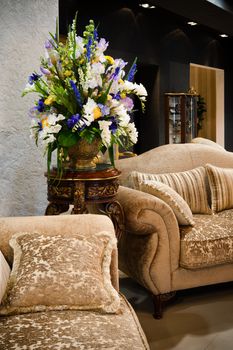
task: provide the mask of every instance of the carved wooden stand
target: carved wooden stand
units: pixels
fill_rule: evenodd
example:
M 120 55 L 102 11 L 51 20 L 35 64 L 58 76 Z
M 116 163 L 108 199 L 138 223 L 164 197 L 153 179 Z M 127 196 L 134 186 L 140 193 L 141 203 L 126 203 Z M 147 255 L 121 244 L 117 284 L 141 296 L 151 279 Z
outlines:
M 49 177 L 45 174 L 47 176 L 48 190 L 48 199 L 49 203 L 45 211 L 45 215 L 57 215 L 68 210 L 70 203 L 74 205 L 73 209 L 71 214 L 81 214 L 89 212 L 87 208 L 89 204 L 101 205 L 105 208 L 98 211 L 104 213 L 112 219 L 118 240 L 124 228 L 124 214 L 120 203 L 115 200 L 115 196 L 117 192 L 119 185 L 118 177 L 120 176 L 120 171 L 108 165 L 99 164 L 96 169 L 87 171 L 78 171 L 66 170 L 60 178 L 55 167 L 52 171 Z

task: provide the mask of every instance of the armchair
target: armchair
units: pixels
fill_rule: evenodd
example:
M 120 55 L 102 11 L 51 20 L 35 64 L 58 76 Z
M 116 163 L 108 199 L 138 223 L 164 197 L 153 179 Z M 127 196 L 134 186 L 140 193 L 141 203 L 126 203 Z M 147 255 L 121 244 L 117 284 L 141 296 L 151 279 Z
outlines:
M 233 168 L 233 153 L 207 145 L 191 143 L 189 144 L 171 144 L 158 147 L 133 158 L 121 159 L 116 162 L 117 168 L 122 172 L 120 188 L 117 195 L 117 199 L 123 207 L 125 218 L 125 230 L 118 243 L 119 259 L 119 268 L 128 275 L 152 293 L 154 302 L 154 318 L 162 318 L 162 303 L 179 290 L 229 281 L 233 281 L 233 223 L 233 209 L 223 211 L 214 215 L 210 213 L 193 214 L 194 226 L 180 226 L 172 208 L 163 200 L 151 194 L 140 191 L 133 188 L 130 173 L 134 171 L 151 174 L 159 174 L 189 171 L 198 167 L 205 167 L 207 163 L 224 168 Z M 219 255 L 224 256 L 228 255 L 227 259 L 219 261 Z M 207 183 L 208 199 L 211 203 L 210 192 Z M 233 197 L 230 207 L 233 208 Z M 223 247 L 227 249 L 227 253 Z

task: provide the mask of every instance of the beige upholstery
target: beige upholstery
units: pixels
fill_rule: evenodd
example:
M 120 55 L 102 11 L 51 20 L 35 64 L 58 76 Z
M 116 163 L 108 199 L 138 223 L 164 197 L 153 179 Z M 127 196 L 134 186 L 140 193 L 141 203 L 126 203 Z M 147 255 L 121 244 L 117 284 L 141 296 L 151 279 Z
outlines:
M 215 241 L 210 245 L 211 233 L 205 225 L 201 226 L 200 220 L 194 215 L 195 226 L 183 228 L 189 231 L 181 235 L 177 220 L 171 208 L 164 202 L 155 196 L 130 188 L 129 174 L 134 171 L 152 174 L 161 174 L 185 171 L 209 164 L 224 168 L 233 168 L 233 154 L 223 149 L 201 144 L 191 143 L 187 144 L 169 144 L 158 147 L 133 158 L 124 159 L 116 161 L 116 167 L 122 171 L 121 186 L 117 198 L 124 208 L 126 221 L 125 230 L 119 243 L 119 268 L 156 295 L 187 288 L 229 281 L 233 281 L 233 259 L 232 234 L 233 226 L 230 212 L 226 213 L 225 218 L 222 211 L 219 219 L 215 216 L 215 222 L 211 220 L 213 214 L 205 215 L 215 227 L 214 237 Z M 205 246 L 209 249 L 207 253 L 201 253 L 201 248 Z M 220 258 L 219 254 L 226 256 Z M 210 197 L 210 191 L 207 187 L 208 192 Z M 195 259 L 195 252 L 198 257 Z M 199 232 L 197 229 L 199 224 Z
M 108 313 L 94 309 L 76 310 L 69 308 L 46 310 L 23 313 L 19 310 L 16 314 L 0 316 L 0 350 L 23 349 L 51 350 L 56 349 L 105 349 L 142 350 L 150 349 L 134 310 L 122 295 L 120 296 L 120 309 L 115 312 Z M 13 258 L 9 241 L 15 233 L 23 232 L 27 234 L 17 234 L 12 241 L 19 238 L 24 240 L 27 250 L 30 244 L 34 245 L 34 241 L 27 241 L 30 236 L 35 236 L 34 231 L 39 235 L 41 244 L 46 243 L 42 251 L 38 245 L 39 239 L 35 243 L 35 253 L 34 264 L 36 258 L 40 259 L 39 264 L 44 261 L 51 261 L 51 255 L 45 252 L 50 248 L 49 244 L 58 240 L 64 244 L 59 248 L 69 250 L 69 255 L 81 254 L 82 250 L 72 251 L 72 246 L 64 248 L 65 240 L 68 244 L 75 242 L 77 237 L 83 238 L 83 244 L 91 249 L 92 242 L 91 237 L 95 235 L 97 239 L 96 243 L 98 247 L 98 233 L 106 232 L 115 240 L 115 234 L 112 222 L 107 216 L 90 214 L 82 215 L 47 216 L 29 217 L 0 217 L 0 248 L 8 262 L 12 265 Z M 117 251 L 115 247 L 109 256 L 110 270 L 111 277 L 109 274 L 109 263 L 108 268 L 109 281 L 115 287 L 114 291 L 118 294 L 118 272 Z M 58 265 L 49 270 L 50 276 L 66 257 L 61 250 L 58 256 Z M 41 259 L 40 251 L 50 257 L 48 260 Z M 70 285 L 64 286 L 61 297 L 65 297 L 65 286 L 69 289 Z M 33 278 L 43 276 L 42 270 L 40 276 L 36 270 Z M 77 278 L 76 285 L 81 288 L 78 278 L 80 271 L 75 278 Z M 85 258 L 91 260 L 86 251 Z M 103 264 L 104 270 L 108 264 Z M 95 257 L 95 264 L 99 263 Z M 86 276 L 90 272 L 86 271 Z

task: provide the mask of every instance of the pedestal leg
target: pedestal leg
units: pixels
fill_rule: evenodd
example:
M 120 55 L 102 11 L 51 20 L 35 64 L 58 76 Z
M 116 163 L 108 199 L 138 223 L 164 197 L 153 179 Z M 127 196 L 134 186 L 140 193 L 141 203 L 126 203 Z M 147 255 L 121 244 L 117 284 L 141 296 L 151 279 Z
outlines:
M 71 214 L 81 214 L 88 213 L 88 211 L 85 202 L 85 182 L 83 181 L 77 181 L 75 182 L 74 197 L 74 207 Z
M 124 230 L 124 213 L 122 207 L 118 201 L 108 202 L 105 208 L 105 210 L 106 214 L 110 217 L 114 225 L 116 236 L 117 240 L 119 241 Z

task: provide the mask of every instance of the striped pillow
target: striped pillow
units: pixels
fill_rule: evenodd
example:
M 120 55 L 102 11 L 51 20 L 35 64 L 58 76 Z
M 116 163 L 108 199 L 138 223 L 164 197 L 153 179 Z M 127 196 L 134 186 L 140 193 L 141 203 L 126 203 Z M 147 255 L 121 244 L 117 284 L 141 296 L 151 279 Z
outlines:
M 187 171 L 175 173 L 157 174 L 151 174 L 141 173 L 134 170 L 130 175 L 130 179 L 135 189 L 140 189 L 140 184 L 142 181 L 149 180 L 159 181 L 166 184 L 172 188 L 186 201 L 190 208 L 193 213 L 210 214 L 211 210 L 208 204 L 206 187 L 207 179 L 206 172 L 204 167 L 199 167 L 194 169 Z
M 159 198 L 170 206 L 175 215 L 177 220 L 180 225 L 189 225 L 194 226 L 194 222 L 192 213 L 188 205 L 180 195 L 174 190 L 169 186 L 159 181 L 146 180 L 140 184 L 140 190 L 155 196 Z
M 213 212 L 218 212 L 227 209 L 233 208 L 233 168 L 222 168 L 214 166 L 210 164 L 206 164 L 206 169 L 210 186 L 211 194 L 211 205 Z

